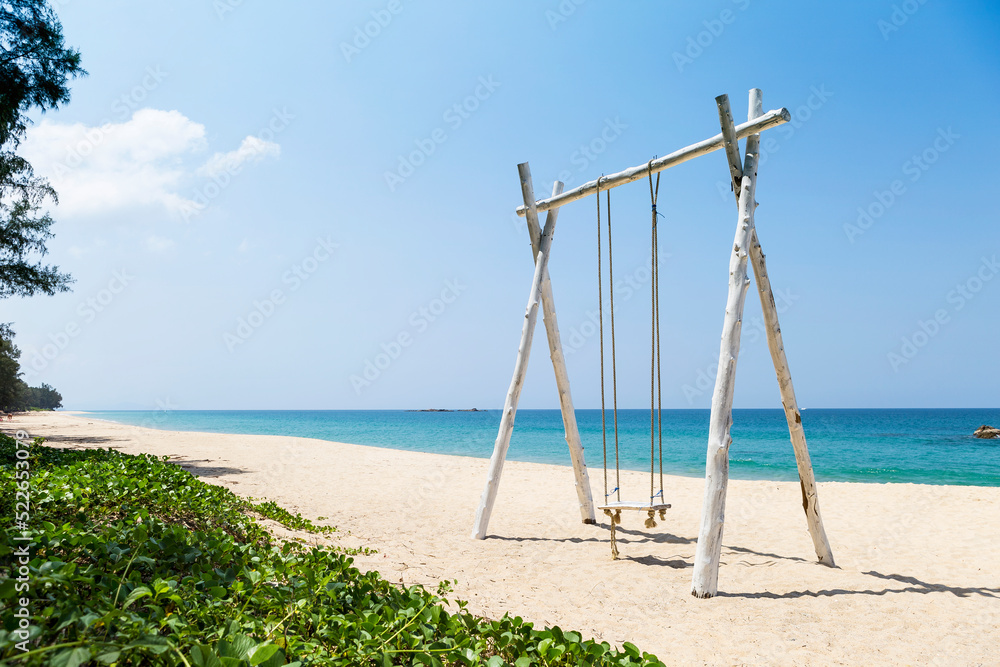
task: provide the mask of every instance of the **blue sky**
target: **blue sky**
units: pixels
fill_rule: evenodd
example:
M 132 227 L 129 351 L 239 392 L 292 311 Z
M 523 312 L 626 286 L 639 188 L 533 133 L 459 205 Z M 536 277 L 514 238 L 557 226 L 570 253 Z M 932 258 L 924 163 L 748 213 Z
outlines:
M 778 296 L 785 342 L 800 402 L 805 407 L 995 407 L 999 405 L 1000 237 L 995 203 L 1000 95 L 1000 12 L 992 2 L 896 2 L 800 3 L 760 1 L 412 3 L 405 0 L 281 5 L 236 0 L 64 1 L 56 4 L 69 43 L 80 48 L 90 76 L 74 83 L 71 105 L 37 118 L 23 151 L 61 192 L 49 259 L 77 278 L 72 294 L 5 301 L 3 321 L 13 321 L 28 382 L 56 385 L 69 409 L 500 407 L 510 379 L 532 270 L 527 234 L 511 213 L 520 202 L 516 163 L 529 161 L 539 198 L 562 176 L 570 188 L 718 133 L 714 96 L 728 92 L 737 122 L 745 119 L 748 88 L 763 88 L 765 109 L 788 107 L 794 123 L 767 132 L 758 188 L 757 227 Z M 664 172 L 660 195 L 665 406 L 708 407 L 718 352 L 736 213 L 721 152 Z M 597 296 L 594 199 L 566 206 L 559 220 L 550 268 L 576 405 L 599 406 L 598 348 L 592 325 Z M 648 405 L 648 187 L 641 182 L 613 191 L 620 405 Z M 735 406 L 780 407 L 753 290 L 748 296 Z M 539 330 L 521 407 L 558 406 L 544 337 Z

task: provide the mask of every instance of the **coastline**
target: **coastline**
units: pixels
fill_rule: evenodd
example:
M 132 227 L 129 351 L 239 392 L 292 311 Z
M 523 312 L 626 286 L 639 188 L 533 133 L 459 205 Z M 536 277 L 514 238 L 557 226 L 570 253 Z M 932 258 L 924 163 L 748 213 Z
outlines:
M 706 602 L 690 597 L 690 579 L 703 487 L 703 479 L 669 475 L 667 499 L 674 507 L 656 529 L 643 529 L 641 518 L 627 517 L 618 532 L 623 560 L 610 562 L 606 519 L 597 527 L 580 524 L 571 470 L 566 466 L 508 461 L 488 539 L 476 542 L 468 537 L 488 463 L 484 459 L 398 450 L 304 438 L 156 430 L 101 420 L 86 414 L 30 413 L 3 424 L 4 434 L 22 428 L 58 447 L 113 447 L 127 453 L 167 455 L 192 472 L 243 495 L 272 499 L 290 510 L 350 532 L 333 543 L 377 549 L 378 553 L 355 559 L 361 569 L 378 569 L 389 581 L 432 586 L 443 579 L 458 579 L 452 599 L 468 600 L 471 611 L 493 618 L 508 612 L 539 623 L 552 624 L 617 644 L 627 640 L 667 661 L 688 664 L 822 664 L 958 662 L 994 662 L 1000 637 L 1000 587 L 994 575 L 1000 566 L 1000 488 L 884 483 L 827 482 L 820 485 L 820 503 L 839 568 L 816 565 L 801 509 L 797 482 L 731 481 L 718 598 Z M 649 480 L 643 473 L 624 471 L 623 488 L 640 490 Z M 591 470 L 593 488 L 600 487 L 599 471 Z
M 819 482 L 909 483 L 1000 487 L 1000 443 L 974 438 L 972 424 L 1000 423 L 1000 409 L 913 410 L 817 409 L 805 423 L 815 470 Z M 468 414 L 413 413 L 405 410 L 140 410 L 90 412 L 92 418 L 109 419 L 119 423 L 175 431 L 291 436 L 410 451 L 490 458 L 500 419 L 499 411 L 480 411 Z M 796 482 L 799 474 L 789 448 L 786 418 L 781 409 L 746 409 L 735 412 L 729 474 L 732 479 Z M 664 417 L 663 466 L 666 473 L 699 479 L 704 478 L 708 409 L 665 410 Z M 562 419 L 559 410 L 521 410 L 509 460 L 566 465 L 568 460 L 562 432 Z M 649 471 L 649 419 L 647 410 L 622 410 L 621 415 L 621 469 Z M 601 461 L 601 421 L 600 410 L 577 410 L 578 424 L 591 468 Z

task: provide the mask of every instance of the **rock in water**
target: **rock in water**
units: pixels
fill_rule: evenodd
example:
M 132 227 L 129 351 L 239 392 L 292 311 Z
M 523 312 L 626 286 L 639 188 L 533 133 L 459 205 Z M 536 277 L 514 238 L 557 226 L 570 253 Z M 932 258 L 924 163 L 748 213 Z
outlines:
M 1000 430 L 987 425 L 983 425 L 972 434 L 977 438 L 990 439 L 1000 438 Z

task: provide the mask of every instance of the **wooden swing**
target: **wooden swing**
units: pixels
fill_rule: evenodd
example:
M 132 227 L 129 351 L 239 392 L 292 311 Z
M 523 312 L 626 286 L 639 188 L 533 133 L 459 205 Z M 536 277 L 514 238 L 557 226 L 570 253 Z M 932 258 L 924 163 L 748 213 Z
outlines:
M 650 160 L 648 172 L 652 213 L 651 232 L 651 337 L 650 444 L 650 494 L 648 502 L 621 501 L 617 393 L 612 236 L 611 193 L 607 189 L 608 261 L 612 380 L 612 400 L 615 458 L 615 488 L 608 492 L 608 449 L 606 419 L 603 290 L 602 266 L 603 262 L 600 196 L 600 177 L 597 183 L 597 225 L 599 326 L 601 379 L 601 413 L 605 503 L 598 507 L 611 519 L 610 538 L 612 559 L 617 560 L 619 556 L 616 537 L 616 526 L 621 523 L 621 512 L 625 510 L 646 511 L 645 528 L 656 528 L 655 516 L 658 512 L 661 520 L 665 520 L 665 511 L 672 506 L 665 502 L 663 479 L 662 412 L 662 384 L 660 362 L 658 254 L 657 224 L 658 216 L 656 207 L 660 176 L 658 172 L 654 188 L 652 165 Z M 655 473 L 657 434 L 659 439 L 659 491 L 655 491 Z
M 727 95 L 715 98 L 721 130 L 720 134 L 684 147 L 644 165 L 638 165 L 564 191 L 564 184 L 556 180 L 550 197 L 536 201 L 528 162 L 517 164 L 523 203 L 515 212 L 525 218 L 534 265 L 531 287 L 523 318 L 517 356 L 472 533 L 474 539 L 485 539 L 510 442 L 521 391 L 524 385 L 537 319 L 542 313 L 574 477 L 580 517 L 584 524 L 596 524 L 595 506 L 572 399 L 567 368 L 559 331 L 548 265 L 558 213 L 566 204 L 649 176 L 654 210 L 657 196 L 650 176 L 717 150 L 724 150 L 738 210 L 737 227 L 729 259 L 729 284 L 720 350 L 719 365 L 712 397 L 706 463 L 705 492 L 692 578 L 692 594 L 705 599 L 717 594 L 729 473 L 733 396 L 745 300 L 752 268 L 762 309 L 768 343 L 799 474 L 802 506 L 819 563 L 834 566 L 833 554 L 820 515 L 817 486 L 784 347 L 781 328 L 755 220 L 757 173 L 761 132 L 792 120 L 784 107 L 764 113 L 760 89 L 750 89 L 747 123 L 734 125 Z M 605 482 L 606 502 L 600 509 L 611 513 L 615 525 L 622 509 L 648 512 L 647 526 L 655 526 L 654 514 L 670 507 L 663 503 L 662 492 L 655 495 L 652 482 L 649 503 L 622 503 L 617 485 L 614 491 L 616 500 L 611 501 Z M 653 282 L 653 375 L 658 378 L 659 360 L 658 331 L 658 286 Z M 653 222 L 653 277 L 657 276 L 656 247 L 656 215 Z M 615 385 L 614 335 L 612 323 L 612 380 Z M 651 481 L 653 476 L 655 438 L 651 435 Z M 745 154 L 741 162 L 739 139 L 746 139 Z M 616 447 L 616 481 L 620 478 Z M 544 226 L 540 224 L 539 213 L 545 213 Z M 610 274 L 610 218 L 609 214 L 609 270 Z M 602 423 L 604 413 L 602 377 Z

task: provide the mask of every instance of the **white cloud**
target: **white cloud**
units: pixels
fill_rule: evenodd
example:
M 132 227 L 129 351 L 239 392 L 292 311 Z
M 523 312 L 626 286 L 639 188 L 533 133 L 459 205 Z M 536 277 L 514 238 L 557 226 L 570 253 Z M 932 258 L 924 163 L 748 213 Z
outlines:
M 106 241 L 104 239 L 97 238 L 89 240 L 86 245 L 73 245 L 68 248 L 68 252 L 74 257 L 79 259 L 83 258 L 92 253 L 105 249 L 107 245 Z
M 231 164 L 241 165 L 279 155 L 280 146 L 248 136 L 234 152 L 216 154 L 199 167 L 199 156 L 207 150 L 205 125 L 194 122 L 177 111 L 143 109 L 136 112 L 130 120 L 91 128 L 81 123 L 63 124 L 46 119 L 30 129 L 23 145 L 23 155 L 35 168 L 37 173 L 50 179 L 60 196 L 59 212 L 61 217 L 105 215 L 120 209 L 156 207 L 175 214 L 192 206 L 191 196 L 202 178 L 214 175 Z
M 175 246 L 175 242 L 171 239 L 155 235 L 151 235 L 146 240 L 146 246 L 149 251 L 156 253 L 164 252 L 171 249 Z
M 256 137 L 248 136 L 243 141 L 238 149 L 225 153 L 216 153 L 198 170 L 199 174 L 211 178 L 225 173 L 236 174 L 245 163 L 256 163 L 267 157 L 278 157 L 280 153 L 280 146 L 274 142 L 266 141 Z

